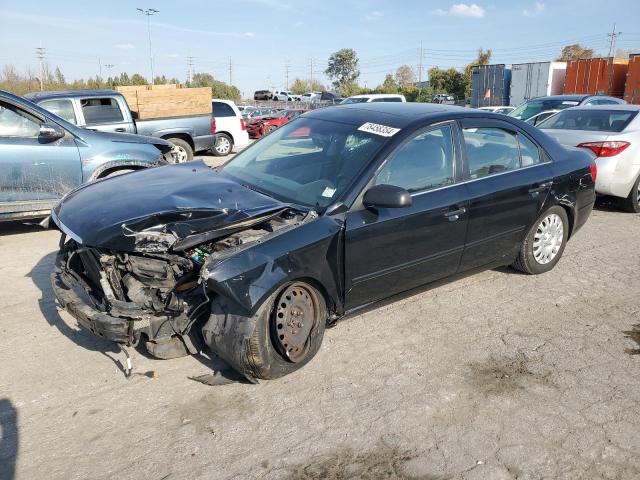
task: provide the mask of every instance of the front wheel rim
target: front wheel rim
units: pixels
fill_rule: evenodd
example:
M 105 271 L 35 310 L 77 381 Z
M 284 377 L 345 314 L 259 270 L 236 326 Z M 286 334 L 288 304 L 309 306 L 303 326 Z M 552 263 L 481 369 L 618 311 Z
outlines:
M 551 262 L 557 257 L 564 240 L 564 225 L 560 216 L 556 214 L 549 214 L 539 223 L 534 236 L 533 247 L 533 255 L 536 261 L 541 265 L 545 265 Z
M 315 293 L 302 283 L 294 283 L 287 287 L 280 296 L 274 312 L 274 332 L 278 350 L 289 360 L 294 363 L 298 363 L 306 357 L 311 345 L 311 338 L 319 323 L 319 303 Z
M 221 154 L 225 154 L 229 152 L 230 148 L 230 144 L 229 140 L 223 137 L 221 137 L 216 144 L 215 148 L 217 152 Z

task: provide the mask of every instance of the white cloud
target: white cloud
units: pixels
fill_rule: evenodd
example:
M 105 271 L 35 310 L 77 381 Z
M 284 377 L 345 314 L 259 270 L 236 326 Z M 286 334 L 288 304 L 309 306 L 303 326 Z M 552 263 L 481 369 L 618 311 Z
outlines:
M 371 12 L 365 16 L 365 20 L 367 21 L 371 21 L 376 20 L 382 17 L 383 17 L 383 13 L 379 11 L 373 11 Z
M 167 57 L 172 58 L 178 58 L 179 56 L 179 54 L 175 53 L 174 53 L 167 54 Z
M 129 43 L 125 43 L 123 44 L 117 44 L 116 43 L 115 48 L 123 50 L 130 50 L 135 48 L 133 44 Z
M 434 15 L 441 16 L 454 16 L 474 18 L 483 18 L 485 14 L 485 10 L 480 6 L 476 4 L 453 4 L 448 10 L 438 9 L 429 12 Z
M 523 15 L 526 16 L 535 16 L 540 14 L 544 11 L 545 7 L 545 4 L 540 2 L 536 2 L 533 10 L 524 9 L 523 11 Z

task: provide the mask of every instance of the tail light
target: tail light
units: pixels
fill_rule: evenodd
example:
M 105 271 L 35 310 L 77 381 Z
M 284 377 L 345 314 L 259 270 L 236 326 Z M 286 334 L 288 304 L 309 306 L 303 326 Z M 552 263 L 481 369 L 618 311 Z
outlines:
M 590 168 L 590 173 L 593 181 L 595 182 L 597 177 L 597 166 L 594 161 L 594 163 L 591 163 Z
M 216 122 L 215 117 L 211 117 L 211 133 L 214 134 L 216 133 Z
M 576 146 L 583 148 L 587 148 L 594 152 L 597 157 L 611 157 L 617 155 L 626 149 L 630 144 L 629 142 L 621 141 L 605 141 L 601 142 L 590 142 L 582 143 Z
M 244 119 L 242 117 L 240 120 L 240 126 L 242 131 L 245 131 L 246 129 L 246 124 Z

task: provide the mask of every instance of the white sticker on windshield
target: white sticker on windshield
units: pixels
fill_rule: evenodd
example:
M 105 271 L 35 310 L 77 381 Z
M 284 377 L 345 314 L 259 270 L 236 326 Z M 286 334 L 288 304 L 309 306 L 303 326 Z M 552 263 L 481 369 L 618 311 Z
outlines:
M 575 106 L 579 104 L 579 102 L 575 101 L 562 101 L 562 104 L 565 105 L 570 105 Z
M 359 131 L 367 132 L 370 133 L 386 137 L 390 137 L 400 131 L 400 129 L 378 124 L 367 122 L 358 128 Z
M 327 187 L 326 187 L 322 193 L 322 196 L 327 198 L 331 198 L 334 194 L 336 190 L 335 188 Z

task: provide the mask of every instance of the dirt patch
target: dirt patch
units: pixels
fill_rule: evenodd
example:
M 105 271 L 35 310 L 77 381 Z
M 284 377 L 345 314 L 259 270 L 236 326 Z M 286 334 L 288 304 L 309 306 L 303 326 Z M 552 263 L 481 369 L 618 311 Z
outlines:
M 531 370 L 532 361 L 523 354 L 520 353 L 514 357 L 501 357 L 499 358 L 491 357 L 485 362 L 477 362 L 469 364 L 470 370 L 469 383 L 476 389 L 486 395 L 508 395 L 525 389 L 528 384 L 534 383 L 544 385 L 553 385 L 550 379 L 550 373 L 539 373 Z
M 623 332 L 627 338 L 629 338 L 636 342 L 638 345 L 640 347 L 640 324 L 637 324 L 632 327 L 632 330 L 626 331 Z M 632 355 L 640 355 L 640 348 L 631 348 L 625 348 L 625 353 Z
M 224 394 L 224 392 L 215 390 L 195 400 L 179 406 L 177 414 L 182 425 L 193 425 L 198 432 L 205 432 L 214 433 L 218 424 L 225 420 L 233 419 L 235 421 L 243 420 L 249 417 L 254 411 L 254 406 L 247 395 L 239 392 L 230 395 Z
M 380 442 L 375 448 L 365 452 L 357 452 L 349 448 L 338 450 L 331 454 L 312 458 L 308 461 L 293 468 L 288 478 L 292 480 L 313 479 L 323 479 L 333 480 L 359 478 L 357 479 L 407 479 L 430 480 L 444 480 L 451 477 L 442 474 L 434 473 L 435 468 L 426 456 L 422 456 L 414 451 L 392 448 Z

